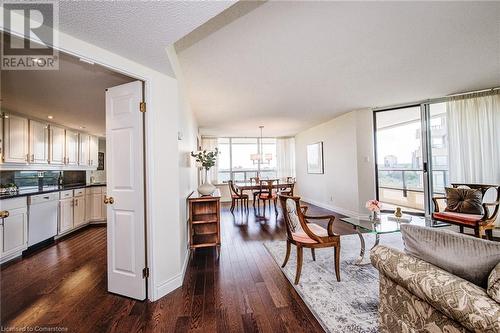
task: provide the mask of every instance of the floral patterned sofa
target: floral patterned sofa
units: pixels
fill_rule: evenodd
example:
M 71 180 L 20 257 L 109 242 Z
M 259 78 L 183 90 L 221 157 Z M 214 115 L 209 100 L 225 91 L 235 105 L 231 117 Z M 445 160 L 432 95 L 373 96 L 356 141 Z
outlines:
M 500 304 L 490 297 L 483 288 L 445 271 L 427 262 L 414 257 L 395 249 L 380 245 L 371 250 L 371 262 L 379 270 L 380 280 L 379 328 L 381 332 L 444 332 L 448 333 L 457 332 L 500 332 Z

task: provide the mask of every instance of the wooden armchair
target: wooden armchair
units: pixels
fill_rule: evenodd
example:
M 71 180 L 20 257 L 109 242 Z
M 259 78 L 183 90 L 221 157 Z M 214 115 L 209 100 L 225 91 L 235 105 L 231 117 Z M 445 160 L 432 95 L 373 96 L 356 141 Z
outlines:
M 252 185 L 259 185 L 260 183 L 260 179 L 257 175 L 256 177 L 251 177 L 249 178 L 251 186 Z M 254 190 L 253 192 L 252 190 L 253 200 L 253 208 L 255 208 L 255 204 L 257 200 L 256 198 L 257 196 L 260 192 L 260 190 Z
M 291 196 L 295 195 L 294 194 L 295 178 L 291 177 L 286 177 L 286 182 L 280 189 L 278 193 L 279 194 Z
M 300 206 L 300 198 L 298 197 L 279 195 L 279 198 L 282 209 L 287 231 L 287 252 L 282 267 L 285 267 L 289 259 L 292 243 L 297 247 L 297 267 L 296 271 L 295 284 L 299 283 L 302 268 L 303 254 L 303 248 L 310 248 L 313 260 L 315 261 L 315 248 L 319 248 L 334 247 L 336 281 L 340 281 L 340 235 L 333 233 L 333 224 L 335 217 L 331 215 L 325 216 L 309 216 L 305 215 L 306 209 Z M 309 220 L 329 220 L 328 225 L 326 229 L 314 223 L 310 223 Z
M 483 201 L 482 205 L 484 211 L 483 215 L 460 213 L 452 212 L 440 209 L 439 201 L 442 200 L 446 201 L 447 197 L 444 196 L 432 198 L 434 205 L 434 211 L 431 217 L 435 220 L 460 226 L 460 232 L 463 233 L 464 227 L 468 227 L 474 229 L 474 233 L 476 237 L 482 237 L 483 232 L 489 240 L 492 238 L 492 231 L 495 227 L 495 223 L 500 209 L 500 186 L 496 185 L 466 184 L 458 184 L 452 184 L 453 188 L 466 187 L 473 189 L 480 189 L 483 197 L 488 190 L 492 188 L 496 189 L 496 201 L 487 203 Z
M 235 207 L 239 203 L 241 208 L 246 208 L 244 209 L 248 210 L 248 200 L 249 198 L 247 194 L 239 193 L 237 189 L 236 189 L 232 180 L 228 181 L 230 191 L 231 193 L 231 197 L 232 201 L 230 211 L 233 212 Z

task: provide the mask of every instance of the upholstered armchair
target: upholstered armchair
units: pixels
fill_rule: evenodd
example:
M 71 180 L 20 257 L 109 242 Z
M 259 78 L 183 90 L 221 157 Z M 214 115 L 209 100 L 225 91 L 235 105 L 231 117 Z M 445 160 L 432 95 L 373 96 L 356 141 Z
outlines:
M 435 220 L 460 226 L 460 232 L 463 233 L 465 227 L 472 228 L 476 237 L 481 237 L 484 233 L 489 240 L 492 236 L 492 231 L 495 227 L 495 222 L 499 213 L 500 201 L 500 186 L 496 185 L 466 184 L 458 184 L 452 184 L 453 188 L 465 187 L 466 188 L 480 190 L 483 198 L 488 189 L 495 189 L 496 193 L 496 199 L 492 202 L 482 202 L 483 214 L 474 214 L 448 211 L 445 207 L 447 206 L 439 204 L 445 202 L 449 199 L 445 196 L 437 197 L 432 198 L 434 205 L 434 211 L 431 217 Z
M 333 233 L 333 224 L 335 217 L 330 215 L 326 216 L 306 216 L 307 207 L 300 206 L 300 198 L 283 195 L 279 195 L 279 198 L 286 226 L 287 234 L 287 250 L 284 262 L 282 266 L 284 268 L 289 259 L 292 243 L 297 247 L 297 264 L 295 284 L 299 283 L 302 268 L 303 254 L 303 248 L 310 248 L 313 260 L 315 260 L 315 249 L 320 248 L 333 247 L 335 259 L 335 272 L 337 281 L 340 281 L 340 235 Z M 316 224 L 310 222 L 310 220 L 329 220 L 328 225 L 326 229 Z

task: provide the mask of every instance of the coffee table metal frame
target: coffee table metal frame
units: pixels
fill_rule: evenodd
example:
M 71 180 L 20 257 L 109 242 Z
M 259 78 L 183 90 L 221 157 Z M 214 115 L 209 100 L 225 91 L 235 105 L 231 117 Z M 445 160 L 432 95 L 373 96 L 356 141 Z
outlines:
M 380 235 L 389 233 L 400 232 L 400 224 L 411 224 L 430 227 L 444 227 L 449 226 L 449 224 L 443 223 L 421 216 L 412 215 L 410 222 L 397 221 L 392 214 L 382 214 L 378 220 L 373 220 L 368 217 L 350 217 L 342 218 L 339 220 L 352 225 L 360 240 L 361 245 L 360 254 L 353 264 L 358 265 L 364 265 L 370 262 L 364 262 L 364 258 L 366 250 L 366 245 L 365 240 L 361 231 L 365 231 L 368 233 L 375 234 L 375 244 L 369 249 L 371 250 L 379 244 L 380 240 Z

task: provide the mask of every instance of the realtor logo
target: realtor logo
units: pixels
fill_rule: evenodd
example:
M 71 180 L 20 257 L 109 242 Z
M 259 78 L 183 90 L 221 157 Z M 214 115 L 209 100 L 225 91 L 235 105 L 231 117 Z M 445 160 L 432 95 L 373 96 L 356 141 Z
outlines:
M 27 1 L 20 2 L 3 2 L 1 7 L 3 12 L 3 38 L 1 52 L 1 70 L 55 70 L 59 69 L 57 45 L 58 38 L 56 29 L 58 22 L 58 5 L 56 1 L 31 2 Z

